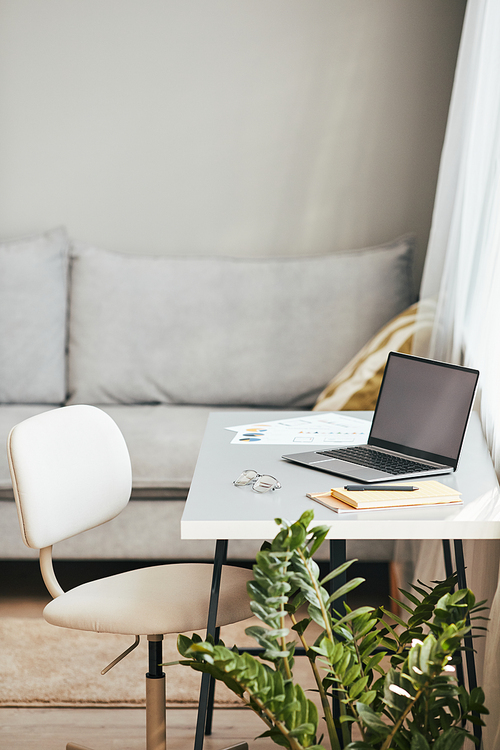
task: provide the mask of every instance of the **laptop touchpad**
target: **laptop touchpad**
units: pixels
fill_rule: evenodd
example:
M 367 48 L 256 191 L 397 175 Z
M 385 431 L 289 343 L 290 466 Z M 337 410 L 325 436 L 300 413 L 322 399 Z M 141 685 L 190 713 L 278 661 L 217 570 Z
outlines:
M 341 476 L 354 477 L 358 480 L 365 481 L 379 479 L 389 475 L 379 470 L 373 469 L 337 459 L 330 459 L 328 460 L 315 462 L 311 465 L 315 468 L 330 472 Z

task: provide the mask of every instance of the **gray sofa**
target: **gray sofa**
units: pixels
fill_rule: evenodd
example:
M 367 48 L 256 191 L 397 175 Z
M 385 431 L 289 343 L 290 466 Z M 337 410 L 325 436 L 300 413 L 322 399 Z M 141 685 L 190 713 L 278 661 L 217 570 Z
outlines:
M 248 259 L 223 257 L 155 256 L 112 253 L 70 241 L 64 229 L 60 228 L 35 236 L 0 243 L 0 437 L 4 446 L 11 426 L 24 418 L 65 404 L 88 403 L 100 406 L 118 422 L 130 449 L 133 471 L 133 496 L 126 510 L 105 529 L 101 527 L 59 544 L 54 556 L 69 559 L 210 559 L 213 549 L 212 543 L 180 541 L 179 523 L 209 411 L 265 407 L 297 410 L 311 407 L 322 389 L 381 326 L 413 302 L 411 288 L 412 239 L 406 236 L 382 246 L 324 256 Z M 28 559 L 35 555 L 21 541 L 5 451 L 0 452 L 0 559 Z M 374 560 L 390 558 L 391 542 L 361 549 L 353 542 L 348 554 Z M 252 558 L 259 543 L 244 541 L 230 545 L 230 558 Z

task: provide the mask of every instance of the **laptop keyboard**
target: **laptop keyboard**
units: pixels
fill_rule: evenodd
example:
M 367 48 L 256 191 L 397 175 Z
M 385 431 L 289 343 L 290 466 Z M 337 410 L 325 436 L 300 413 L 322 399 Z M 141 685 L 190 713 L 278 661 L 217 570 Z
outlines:
M 325 455 L 334 458 L 346 460 L 352 463 L 379 470 L 395 475 L 428 470 L 432 467 L 427 464 L 422 464 L 412 460 L 376 451 L 363 446 L 356 446 L 358 447 L 343 448 L 331 450 L 318 451 L 321 455 Z

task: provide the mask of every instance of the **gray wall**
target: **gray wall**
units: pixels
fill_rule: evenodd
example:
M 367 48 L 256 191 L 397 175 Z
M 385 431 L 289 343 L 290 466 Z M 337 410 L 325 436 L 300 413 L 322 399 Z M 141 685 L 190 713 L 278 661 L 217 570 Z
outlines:
M 419 253 L 416 276 L 420 275 L 428 235 L 437 174 L 465 0 L 0 0 L 0 236 L 5 237 L 65 224 L 73 237 L 124 252 L 253 255 L 315 254 L 377 244 L 409 231 L 417 232 Z

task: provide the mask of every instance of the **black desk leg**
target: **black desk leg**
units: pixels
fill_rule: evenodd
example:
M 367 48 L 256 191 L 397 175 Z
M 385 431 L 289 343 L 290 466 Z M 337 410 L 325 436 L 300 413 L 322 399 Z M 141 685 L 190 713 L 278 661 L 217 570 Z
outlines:
M 470 632 L 465 636 L 464 641 L 466 648 L 466 658 L 469 692 L 477 686 L 477 681 L 475 665 L 475 659 L 473 647 L 473 639 Z M 462 540 L 454 540 L 455 555 L 458 577 L 458 585 L 460 589 L 467 588 L 463 548 Z M 470 618 L 467 616 L 467 625 L 470 625 Z
M 202 750 L 203 746 L 204 734 L 210 734 L 211 730 L 214 694 L 214 679 L 208 674 L 203 673 L 202 676 L 194 746 L 194 750 Z M 207 627 L 207 637 L 211 634 L 216 642 L 218 639 L 218 629 L 216 625 L 222 567 L 226 561 L 228 540 L 217 540 L 216 545 L 212 580 Z
M 216 681 L 211 675 L 209 681 L 208 700 L 206 715 L 205 730 L 205 735 L 210 735 L 212 730 L 213 713 L 214 707 L 215 691 Z M 215 643 L 219 643 L 220 633 L 220 628 L 217 627 L 215 631 L 215 635 L 214 637 Z
M 453 574 L 453 567 L 451 553 L 450 540 L 442 540 L 444 560 L 445 566 L 445 573 L 447 578 Z
M 330 542 L 330 572 L 341 565 L 346 562 L 346 540 L 331 539 Z M 340 716 L 340 701 L 334 697 L 332 699 L 332 713 L 341 747 L 343 747 L 342 735 L 338 721 Z M 329 588 L 331 594 L 345 584 L 347 580 L 347 573 L 345 570 L 342 574 L 330 581 Z M 344 607 L 345 599 L 345 595 L 336 600 L 332 604 L 332 609 L 335 608 L 342 616 L 345 612 Z
M 469 692 L 477 686 L 477 680 L 475 664 L 475 659 L 473 647 L 473 639 L 470 632 L 464 637 L 464 644 L 466 649 L 465 654 L 467 669 L 468 684 Z M 465 564 L 462 540 L 457 538 L 454 542 L 455 559 L 457 574 L 458 589 L 462 589 L 467 588 L 465 569 Z M 446 576 L 450 575 L 451 567 L 451 556 L 450 545 L 448 541 L 443 540 L 443 549 L 445 558 Z M 460 684 L 464 685 L 463 665 L 461 663 L 457 671 L 457 679 Z M 480 726 L 474 725 L 473 730 L 474 735 L 481 743 L 482 729 Z M 470 625 L 470 618 L 467 616 L 467 625 Z
M 448 579 L 453 573 L 453 565 L 451 551 L 450 540 L 442 540 L 445 569 L 445 574 Z M 465 682 L 462 657 L 459 652 L 459 659 L 456 666 L 457 674 L 457 681 L 460 686 L 465 686 Z
M 330 542 L 330 572 L 346 562 L 346 540 L 332 539 Z M 347 582 L 347 571 L 345 571 L 330 582 L 330 594 L 333 593 Z M 342 616 L 345 612 L 344 609 L 345 599 L 345 595 L 336 600 L 332 605 L 332 609 L 335 608 Z

